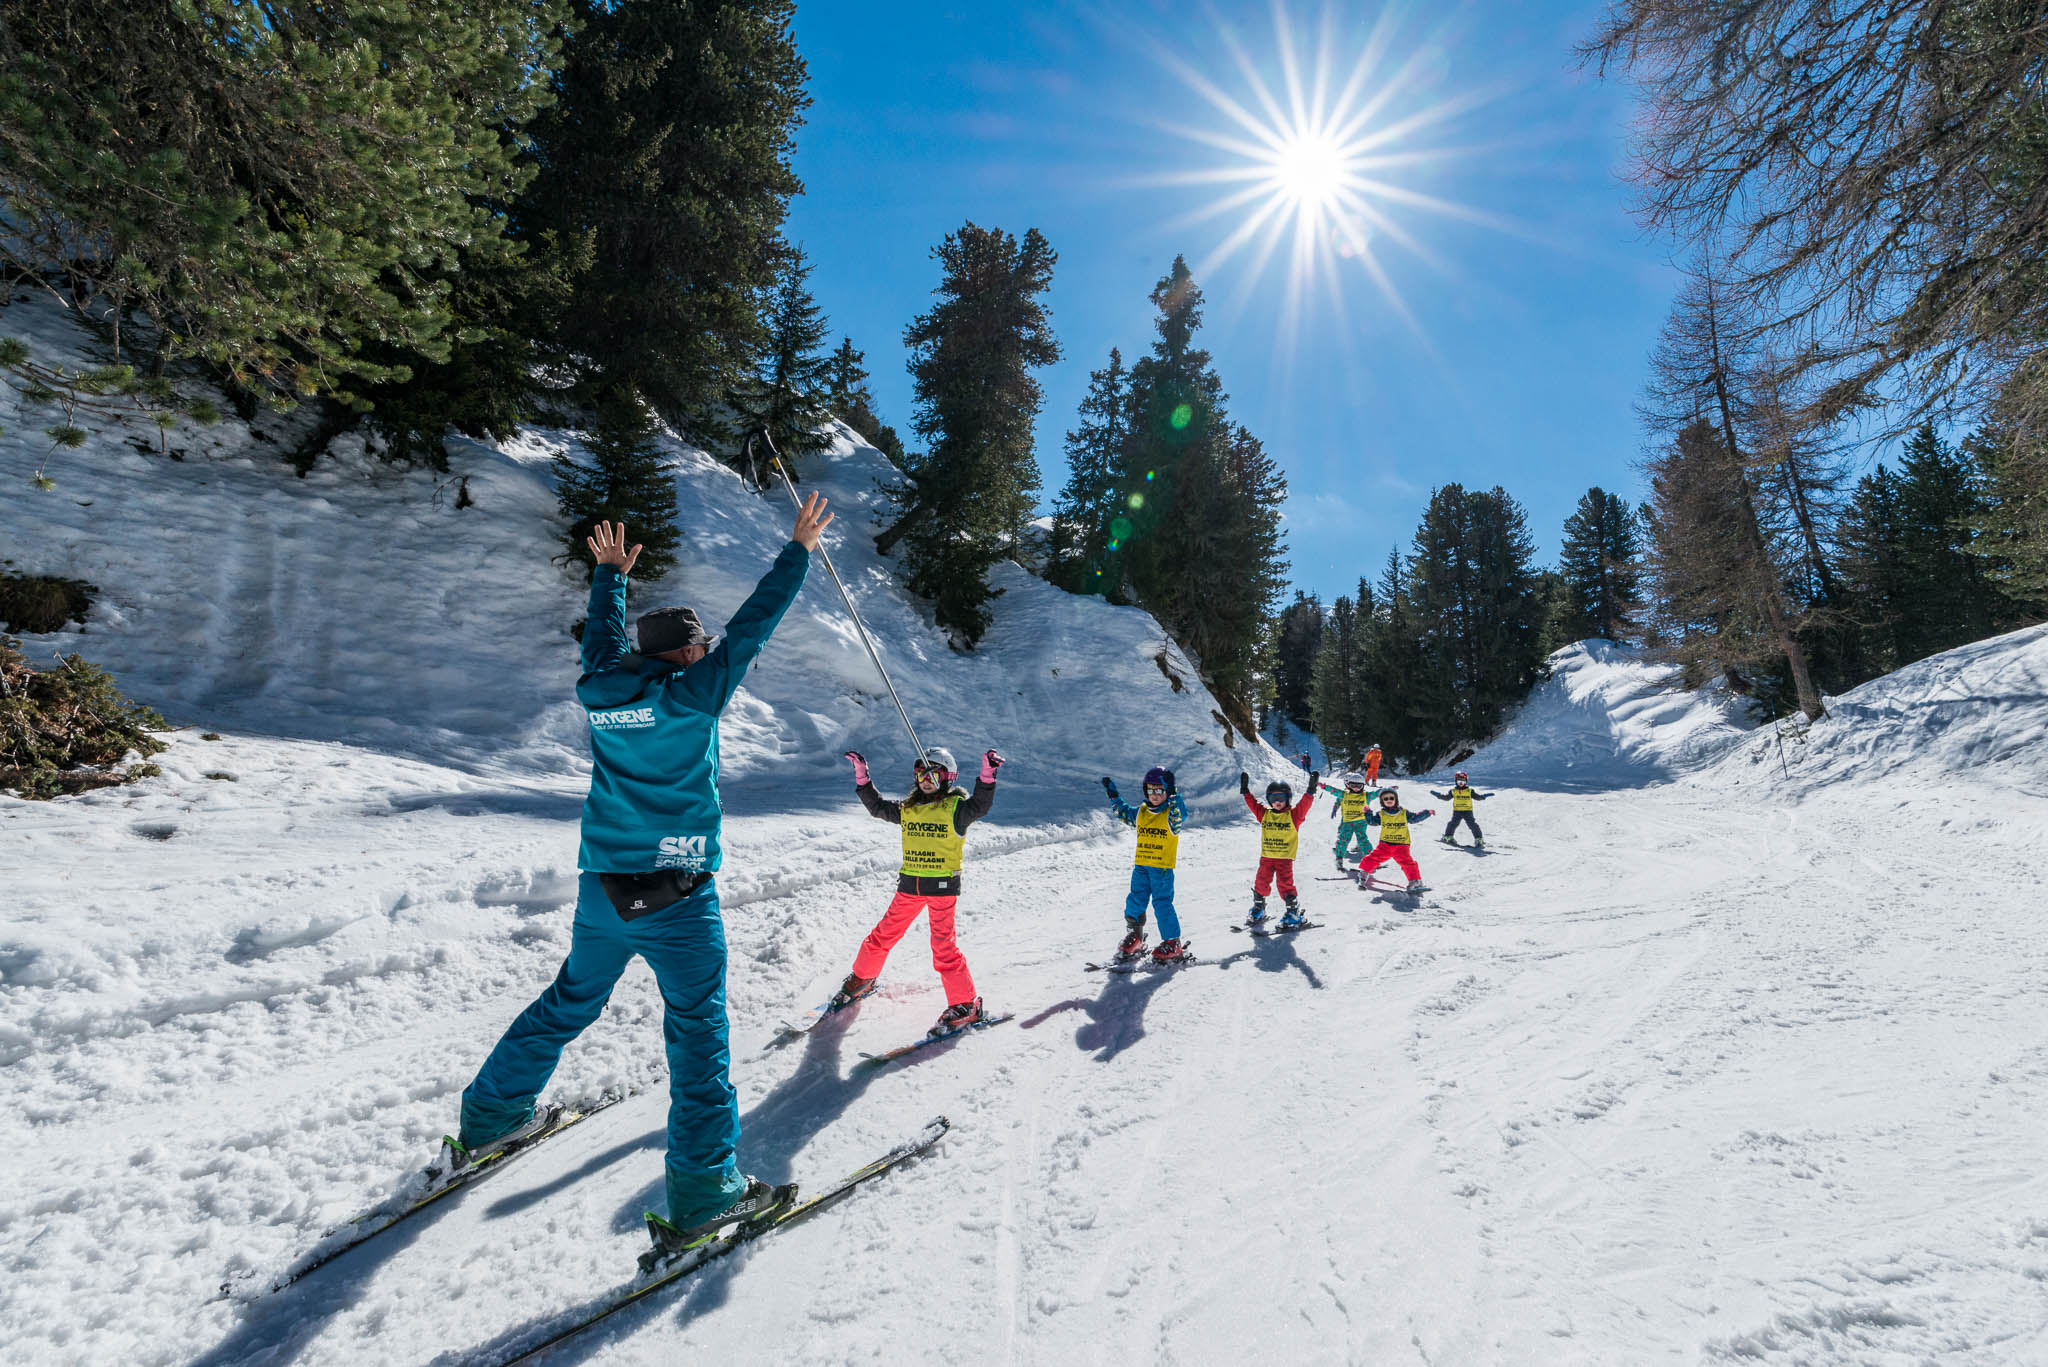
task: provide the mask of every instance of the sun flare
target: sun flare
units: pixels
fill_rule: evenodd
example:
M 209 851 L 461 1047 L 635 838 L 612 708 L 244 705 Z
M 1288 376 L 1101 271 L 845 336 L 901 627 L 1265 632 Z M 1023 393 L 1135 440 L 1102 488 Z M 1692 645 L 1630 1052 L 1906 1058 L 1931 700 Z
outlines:
M 1390 243 L 1447 274 L 1455 274 L 1410 224 L 1418 212 L 1482 221 L 1483 215 L 1415 188 L 1418 174 L 1461 152 L 1437 141 L 1445 129 L 1488 98 L 1477 92 L 1445 92 L 1443 47 L 1433 37 L 1401 32 L 1402 7 L 1389 4 L 1372 23 L 1325 8 L 1317 25 L 1300 32 L 1277 2 L 1266 66 L 1278 68 L 1275 83 L 1231 27 L 1220 27 L 1214 41 L 1155 48 L 1155 55 L 1221 117 L 1215 125 L 1165 124 L 1166 129 L 1221 155 L 1212 165 L 1148 177 L 1153 183 L 1208 186 L 1216 192 L 1172 227 L 1236 219 L 1194 269 L 1204 277 L 1249 253 L 1248 267 L 1233 273 L 1240 305 L 1249 299 L 1276 260 L 1285 277 L 1285 319 L 1291 332 L 1313 304 L 1324 302 L 1348 318 L 1347 279 L 1354 271 L 1372 283 L 1385 308 L 1421 335 L 1383 260 Z

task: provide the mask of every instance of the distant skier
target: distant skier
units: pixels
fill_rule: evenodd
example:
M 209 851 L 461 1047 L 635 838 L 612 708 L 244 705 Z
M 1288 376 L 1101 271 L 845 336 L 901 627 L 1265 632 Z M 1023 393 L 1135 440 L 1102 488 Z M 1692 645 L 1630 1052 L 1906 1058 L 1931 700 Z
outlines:
M 1467 772 L 1460 770 L 1454 776 L 1454 786 L 1450 793 L 1430 792 L 1431 797 L 1452 802 L 1453 815 L 1444 833 L 1440 838 L 1443 843 L 1456 845 L 1455 834 L 1461 823 L 1469 825 L 1473 834 L 1475 847 L 1483 848 L 1485 841 L 1474 816 L 1474 802 L 1488 800 L 1493 794 L 1476 792 L 1471 788 Z
M 1382 760 L 1382 751 L 1378 744 L 1374 743 L 1367 752 L 1365 758 L 1365 780 L 1368 787 L 1375 786 Z
M 1185 803 L 1177 793 L 1173 771 L 1154 766 L 1143 778 L 1144 803 L 1135 807 L 1122 801 L 1113 780 L 1104 776 L 1102 784 L 1117 818 L 1137 831 L 1136 852 L 1124 914 L 1127 932 L 1112 962 L 1125 962 L 1144 953 L 1145 925 L 1148 902 L 1156 913 L 1163 938 L 1153 952 L 1154 962 L 1169 963 L 1190 957 L 1188 946 L 1182 938 L 1174 902 L 1178 833 L 1189 817 Z
M 1373 796 L 1363 775 L 1354 771 L 1346 773 L 1331 809 L 1331 815 L 1340 819 L 1334 851 L 1338 873 L 1348 872 L 1346 862 L 1354 843 L 1360 859 L 1369 852 L 1373 842 L 1368 815 Z
M 1266 898 L 1276 880 L 1287 910 L 1280 923 L 1281 929 L 1292 929 L 1304 923 L 1293 872 L 1293 862 L 1298 849 L 1298 829 L 1312 808 L 1319 786 L 1319 775 L 1310 773 L 1306 792 L 1298 804 L 1294 803 L 1291 786 L 1278 781 L 1267 784 L 1264 806 L 1251 797 L 1249 774 L 1240 772 L 1240 789 L 1245 805 L 1261 821 L 1261 855 L 1255 876 L 1253 905 L 1246 918 L 1247 925 L 1256 925 L 1267 919 Z
M 844 755 L 853 765 L 858 797 L 872 816 L 901 825 L 902 857 L 897 894 L 860 947 L 851 971 L 830 1003 L 837 1010 L 870 993 L 890 953 L 920 912 L 927 912 L 933 964 L 945 988 L 948 1005 L 929 1034 L 936 1038 L 968 1027 L 983 1019 L 983 1005 L 956 940 L 955 916 L 964 859 L 964 837 L 968 827 L 991 809 L 1002 756 L 992 749 L 985 751 L 972 795 L 955 785 L 956 767 L 951 751 L 934 747 L 913 765 L 913 790 L 900 802 L 882 797 L 872 783 L 864 757 L 856 750 Z
M 789 1200 L 794 1192 L 740 1174 L 735 1159 L 740 1130 L 736 1095 L 730 1083 L 725 988 L 727 952 L 714 875 L 722 865 L 718 718 L 799 592 L 821 534 L 834 519 L 815 493 L 797 516 L 791 539 L 713 647 L 694 611 L 674 606 L 647 612 L 637 622 L 638 654 L 629 651 L 625 614 L 627 581 L 642 547 L 626 548 L 624 525 L 599 523 L 587 542 L 595 561 L 576 692 L 591 725 L 592 777 L 581 820 L 580 873 L 570 949 L 554 981 L 510 1026 L 462 1096 L 460 1136 L 447 1141 L 438 1165 L 453 1172 L 551 1126 L 562 1107 L 535 1105 L 567 1043 L 598 1019 L 618 978 L 636 954 L 646 959 L 661 990 L 670 1091 L 666 1167 L 667 1219 L 647 1213 L 648 1230 L 657 1252 L 674 1251 L 725 1224 L 763 1217 Z
M 1401 807 L 1397 789 L 1386 787 L 1378 791 L 1378 808 L 1369 814 L 1368 821 L 1379 828 L 1379 842 L 1358 869 L 1359 888 L 1363 892 L 1373 871 L 1390 859 L 1397 863 L 1409 879 L 1407 891 L 1417 893 L 1423 890 L 1419 868 L 1412 854 L 1410 826 L 1435 815 L 1431 809 L 1411 813 Z

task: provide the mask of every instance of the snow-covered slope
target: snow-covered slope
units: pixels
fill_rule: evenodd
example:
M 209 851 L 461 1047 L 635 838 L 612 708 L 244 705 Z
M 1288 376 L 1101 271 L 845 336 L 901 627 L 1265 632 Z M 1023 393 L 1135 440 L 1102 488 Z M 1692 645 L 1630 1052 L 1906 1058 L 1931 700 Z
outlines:
M 2047 923 L 2040 916 L 2048 818 L 2033 738 L 2048 720 L 2038 632 L 1971 647 L 1852 693 L 1781 772 L 1772 730 L 1749 731 L 1717 702 L 1651 692 L 1651 667 L 1584 646 L 1479 757 L 1487 852 L 1417 847 L 1433 891 L 1421 902 L 1321 880 L 1333 824 L 1312 817 L 1298 868 L 1317 930 L 1268 940 L 1233 933 L 1259 846 L 1206 698 L 1167 682 L 1150 620 L 1012 576 L 983 655 L 950 654 L 867 547 L 877 458 L 844 442 L 817 479 L 853 517 L 831 540 L 930 743 L 1011 751 L 995 813 L 972 834 L 961 934 L 981 992 L 1017 1020 L 875 1071 L 858 1054 L 915 1038 L 943 1004 L 915 929 L 872 999 L 834 1028 L 778 1048 L 772 1027 L 836 981 L 893 887 L 893 833 L 859 811 L 838 752 L 857 744 L 896 776 L 909 755 L 820 574 L 769 648 L 727 726 L 729 1000 L 747 1167 L 772 1179 L 833 1177 L 942 1112 L 956 1130 L 932 1157 L 577 1341 L 557 1362 L 881 1363 L 1994 1364 L 2048 1361 Z M 658 1203 L 665 1104 L 658 992 L 636 965 L 554 1076 L 553 1097 L 636 1094 L 475 1189 L 262 1303 L 214 1300 L 223 1273 L 276 1268 L 427 1158 L 489 1043 L 553 974 L 567 942 L 583 746 L 567 697 L 579 592 L 549 565 L 548 433 L 455 454 L 479 507 L 435 505 L 433 481 L 345 458 L 298 482 L 231 429 L 178 465 L 104 445 L 62 457 L 54 497 L 19 483 L 33 448 L 0 438 L 0 539 L 18 567 L 93 578 L 106 592 L 88 631 L 33 643 L 82 650 L 182 722 L 159 780 L 43 805 L 0 800 L 0 1152 L 0 1358 L 11 1364 L 467 1364 L 500 1361 L 630 1274 L 641 1209 Z M 1202 814 L 1181 845 L 1180 912 L 1203 962 L 1167 976 L 1083 972 L 1117 939 L 1131 844 L 1101 816 L 1097 777 L 1176 763 Z M 730 612 L 786 535 L 787 507 L 678 447 L 685 566 L 660 593 Z
M 1483 785 L 1512 782 L 1524 786 L 1592 790 L 1666 781 L 1696 770 L 1727 751 L 1754 725 L 1744 701 L 1717 687 L 1694 693 L 1676 687 L 1671 667 L 1648 660 L 1640 650 L 1602 640 L 1582 640 L 1552 654 L 1549 672 L 1500 733 L 1464 764 Z

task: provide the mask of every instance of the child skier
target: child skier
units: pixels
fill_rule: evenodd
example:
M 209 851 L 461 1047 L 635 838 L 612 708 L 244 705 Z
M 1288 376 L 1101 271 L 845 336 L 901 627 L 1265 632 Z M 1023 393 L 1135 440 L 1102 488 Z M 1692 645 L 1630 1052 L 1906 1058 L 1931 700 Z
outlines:
M 1376 785 L 1378 772 L 1382 759 L 1382 753 L 1378 744 L 1374 743 L 1369 749 L 1365 757 L 1365 780 L 1368 787 Z
M 1440 838 L 1443 843 L 1455 845 L 1455 833 L 1461 823 L 1469 825 L 1473 833 L 1475 848 L 1484 848 L 1483 836 L 1474 816 L 1474 802 L 1488 800 L 1493 794 L 1476 792 L 1470 787 L 1468 774 L 1461 770 L 1454 775 L 1454 786 L 1450 793 L 1430 792 L 1431 797 L 1452 802 L 1453 815 L 1446 830 Z
M 901 825 L 903 858 L 896 897 L 861 945 L 850 973 L 829 1005 L 834 1011 L 870 994 L 888 956 L 921 911 L 928 911 L 933 964 L 945 987 L 949 1004 L 929 1033 L 936 1039 L 963 1029 L 983 1019 L 983 1006 L 955 937 L 955 910 L 960 891 L 966 829 L 992 807 L 997 771 L 1005 761 L 994 749 L 987 750 L 971 797 L 952 782 L 958 774 L 950 751 L 933 747 L 914 766 L 914 788 L 900 803 L 882 797 L 873 785 L 863 755 L 851 750 L 844 756 L 853 764 L 858 796 L 872 816 Z
M 1183 939 L 1174 904 L 1174 890 L 1178 832 L 1189 816 L 1184 802 L 1177 794 L 1174 774 L 1169 770 L 1154 766 L 1143 778 L 1144 803 L 1136 808 L 1122 801 L 1113 780 L 1105 776 L 1102 782 L 1117 819 L 1137 829 L 1137 848 L 1124 914 L 1128 930 L 1112 962 L 1125 962 L 1144 953 L 1147 901 L 1157 913 L 1162 939 L 1151 955 L 1156 963 L 1173 963 L 1190 957 L 1189 947 Z
M 1373 842 L 1367 819 L 1372 796 L 1364 776 L 1356 772 L 1348 772 L 1342 778 L 1342 787 L 1331 807 L 1331 815 L 1341 818 L 1334 850 L 1337 870 L 1341 874 L 1347 872 L 1346 860 L 1354 843 L 1361 861 L 1369 851 Z
M 1411 813 L 1401 807 L 1397 790 L 1388 786 L 1378 792 L 1378 808 L 1369 814 L 1368 821 L 1379 828 L 1379 842 L 1361 864 L 1358 872 L 1359 888 L 1363 892 L 1373 871 L 1390 859 L 1397 863 L 1409 879 L 1407 891 L 1415 894 L 1423 890 L 1419 868 L 1412 854 L 1410 826 L 1435 815 L 1431 809 Z
M 1274 781 L 1266 787 L 1264 807 L 1251 797 L 1249 774 L 1240 772 L 1240 792 L 1249 810 L 1259 818 L 1262 827 L 1261 854 L 1255 878 L 1253 906 L 1246 918 L 1247 925 L 1257 925 L 1266 919 L 1266 897 L 1276 879 L 1287 910 L 1280 923 L 1282 930 L 1300 926 L 1305 919 L 1298 900 L 1292 865 L 1298 848 L 1298 828 L 1311 810 L 1318 789 L 1319 775 L 1311 772 L 1304 797 L 1296 805 L 1289 784 Z

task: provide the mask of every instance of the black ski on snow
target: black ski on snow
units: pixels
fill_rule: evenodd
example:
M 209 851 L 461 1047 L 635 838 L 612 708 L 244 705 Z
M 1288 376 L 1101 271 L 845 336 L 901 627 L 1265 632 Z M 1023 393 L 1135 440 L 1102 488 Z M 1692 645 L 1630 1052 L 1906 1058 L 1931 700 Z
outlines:
M 724 1235 L 715 1235 L 681 1253 L 669 1265 L 650 1274 L 644 1274 L 575 1314 L 572 1320 L 541 1341 L 513 1356 L 493 1360 L 493 1367 L 516 1367 L 640 1300 L 745 1245 L 814 1215 L 858 1186 L 929 1150 L 951 1128 L 948 1118 L 941 1116 L 932 1119 L 919 1134 L 858 1169 L 821 1193 L 786 1207 L 774 1216 L 741 1225 Z
M 1297 933 L 1303 931 L 1320 927 L 1326 923 L 1304 922 L 1293 926 L 1280 925 L 1266 926 L 1232 925 L 1232 931 L 1247 932 L 1256 937 L 1264 938 Z
M 787 1039 L 805 1035 L 830 1018 L 875 994 L 879 987 L 877 982 L 843 1005 L 835 1008 L 829 1000 L 811 1009 L 804 1017 L 801 1024 L 795 1024 L 785 1021 L 779 1023 L 778 1039 Z
M 1085 971 L 1127 974 L 1150 970 L 1167 971 L 1204 962 L 1192 954 L 1164 963 L 1154 961 L 1148 954 L 1135 957 L 1129 960 L 1105 964 L 1089 962 L 1084 965 Z
M 280 1290 L 425 1209 L 451 1193 L 501 1170 L 505 1162 L 625 1099 L 630 1093 L 608 1097 L 582 1110 L 557 1107 L 558 1114 L 550 1122 L 516 1142 L 471 1162 L 443 1185 L 411 1199 L 401 1195 L 360 1214 L 330 1232 L 316 1248 L 254 1292 L 245 1288 L 249 1273 L 222 1284 L 220 1296 L 253 1299 Z
M 876 1066 L 890 1062 L 928 1046 L 940 1043 L 964 1034 L 1008 1021 L 1014 1017 L 1015 1012 L 1006 1012 L 1001 1014 L 984 1018 L 966 1026 L 941 1034 L 928 1034 L 911 1043 L 880 1053 L 861 1052 L 861 1066 Z

